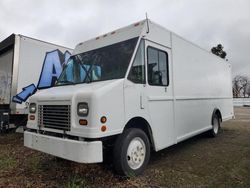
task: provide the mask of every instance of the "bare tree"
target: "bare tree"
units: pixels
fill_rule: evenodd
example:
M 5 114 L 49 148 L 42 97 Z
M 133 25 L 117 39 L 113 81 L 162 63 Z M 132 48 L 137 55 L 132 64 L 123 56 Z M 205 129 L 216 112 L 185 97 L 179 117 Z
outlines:
M 242 97 L 249 97 L 250 95 L 250 81 L 248 77 L 246 76 L 238 75 L 233 78 L 233 95 L 235 98 Z
M 248 84 L 246 88 L 246 93 L 249 98 L 250 96 L 250 82 L 248 82 Z
M 235 98 L 239 98 L 240 96 L 240 92 L 239 79 L 239 75 L 238 75 L 234 77 L 232 81 L 233 97 Z
M 245 76 L 241 76 L 240 83 L 243 96 L 243 97 L 247 97 L 246 94 L 247 88 L 249 81 L 248 82 L 248 77 Z

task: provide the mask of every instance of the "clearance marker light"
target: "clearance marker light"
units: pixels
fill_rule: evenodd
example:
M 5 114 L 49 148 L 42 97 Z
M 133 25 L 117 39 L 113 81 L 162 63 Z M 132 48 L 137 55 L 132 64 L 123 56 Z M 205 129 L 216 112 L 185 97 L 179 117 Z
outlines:
M 88 123 L 89 122 L 85 119 L 80 119 L 79 122 L 80 125 L 82 125 L 86 126 Z
M 103 122 L 103 124 L 106 123 L 107 119 L 105 116 L 104 116 L 102 116 L 100 120 L 102 124 Z
M 135 28 L 137 25 L 138 27 L 140 23 L 138 23 L 134 24 Z
M 35 115 L 30 115 L 29 118 L 31 120 L 35 120 Z
M 101 128 L 101 131 L 104 132 L 108 129 L 107 128 L 104 124 Z

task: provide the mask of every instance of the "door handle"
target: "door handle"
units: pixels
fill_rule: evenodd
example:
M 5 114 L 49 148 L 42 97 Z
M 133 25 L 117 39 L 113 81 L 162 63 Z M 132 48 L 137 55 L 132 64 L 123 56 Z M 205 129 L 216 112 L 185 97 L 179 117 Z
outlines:
M 146 94 L 142 93 L 140 95 L 140 108 L 143 109 L 145 108 L 145 95 Z

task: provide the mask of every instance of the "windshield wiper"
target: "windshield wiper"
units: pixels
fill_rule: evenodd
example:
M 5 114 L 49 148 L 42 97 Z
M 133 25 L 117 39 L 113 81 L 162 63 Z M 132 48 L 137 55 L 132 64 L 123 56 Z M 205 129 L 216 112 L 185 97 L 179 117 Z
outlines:
M 93 81 L 91 73 L 93 69 L 93 67 L 97 64 L 98 60 L 100 57 L 100 55 L 96 54 L 91 55 L 93 56 L 93 62 L 90 66 L 87 72 L 86 71 L 86 76 L 84 80 L 83 79 L 83 83 L 91 83 Z M 89 79 L 87 82 L 87 77 Z
M 78 57 L 80 56 L 74 56 L 78 59 L 79 63 L 79 64 L 85 72 L 86 75 L 82 83 L 90 83 L 92 80 L 89 74 L 93 66 L 93 64 L 90 65 L 89 70 L 87 70 L 85 66 L 81 63 L 83 61 Z M 88 82 L 87 80 L 88 77 Z
M 62 80 L 58 82 L 57 81 L 56 85 L 64 83 L 69 84 L 74 84 L 76 83 L 68 80 Z

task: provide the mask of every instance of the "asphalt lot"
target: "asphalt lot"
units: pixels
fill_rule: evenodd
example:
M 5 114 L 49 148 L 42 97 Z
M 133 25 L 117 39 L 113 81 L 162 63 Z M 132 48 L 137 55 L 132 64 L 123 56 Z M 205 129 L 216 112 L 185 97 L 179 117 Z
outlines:
M 138 177 L 125 178 L 114 175 L 112 169 L 112 165 L 102 164 L 79 164 L 72 162 L 58 159 L 52 156 L 31 150 L 23 147 L 23 136 L 19 133 L 11 133 L 4 135 L 0 135 L 0 187 L 70 187 L 74 188 L 81 187 L 235 187 L 250 187 L 250 108 L 235 108 L 236 119 L 223 123 L 221 132 L 219 136 L 215 138 L 209 138 L 204 134 L 195 137 L 176 145 L 156 153 L 152 153 L 150 163 L 144 174 Z

